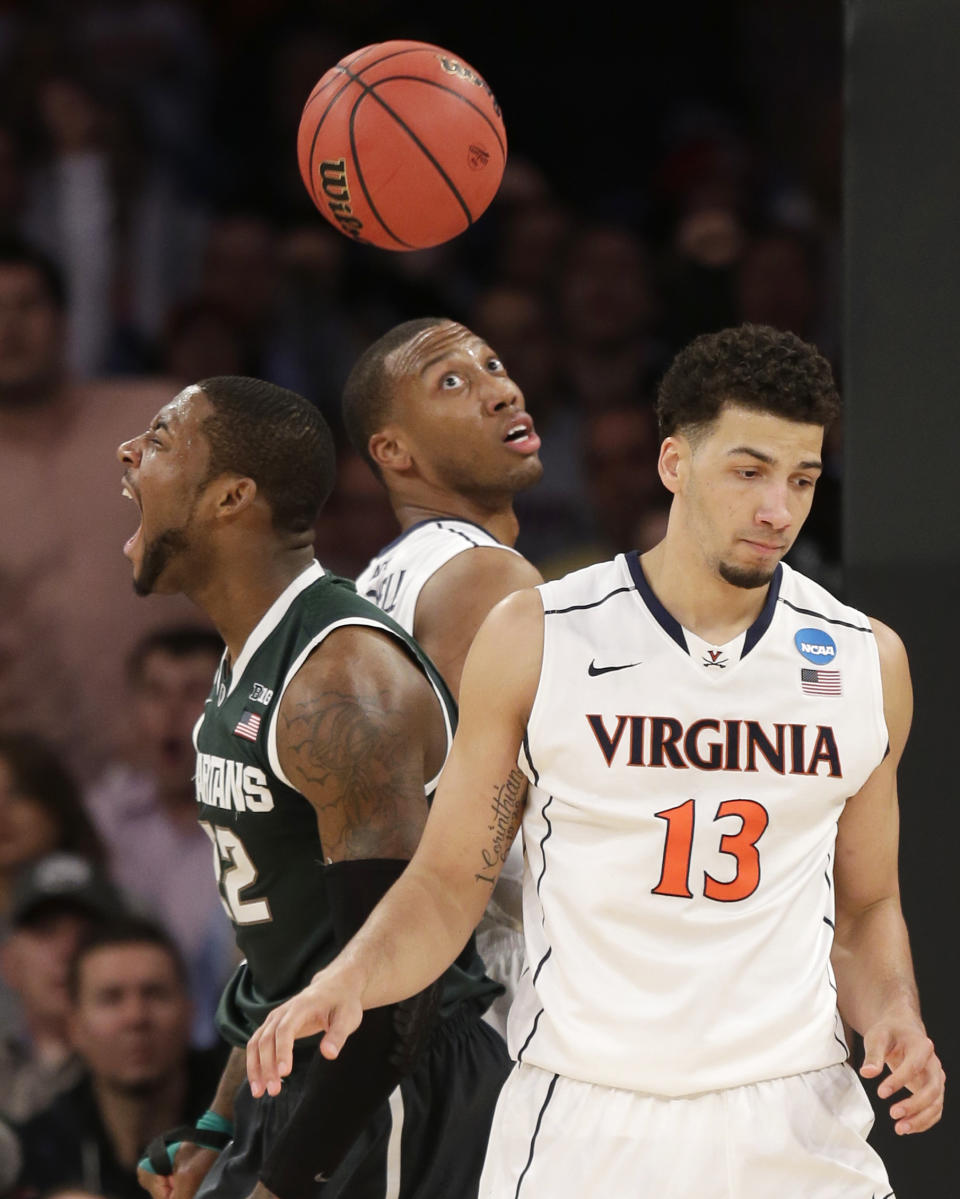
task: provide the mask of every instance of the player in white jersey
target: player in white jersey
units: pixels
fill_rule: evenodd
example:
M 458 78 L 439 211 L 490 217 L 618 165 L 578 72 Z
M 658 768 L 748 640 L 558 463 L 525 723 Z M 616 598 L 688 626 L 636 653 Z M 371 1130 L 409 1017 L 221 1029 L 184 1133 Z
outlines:
M 385 486 L 402 533 L 373 559 L 356 580 L 358 592 L 378 605 L 418 640 L 441 672 L 456 699 L 465 654 L 482 620 L 496 603 L 511 592 L 543 582 L 539 572 L 513 548 L 518 532 L 513 497 L 540 480 L 539 440 L 520 391 L 490 346 L 464 326 L 444 318 L 426 317 L 395 326 L 363 352 L 344 387 L 343 415 L 351 440 Z M 505 1037 L 507 1015 L 526 964 L 522 927 L 522 845 L 516 838 L 477 932 L 477 945 L 489 974 L 506 988 L 486 1012 L 485 1019 Z
M 444 966 L 477 918 L 520 820 L 525 844 L 524 921 L 532 973 L 511 1014 L 510 1040 L 518 1062 L 500 1095 L 481 1184 L 482 1199 L 602 1196 L 668 1199 L 882 1199 L 893 1196 L 884 1167 L 866 1139 L 873 1113 L 843 1041 L 843 1021 L 863 1037 L 862 1078 L 877 1079 L 899 1134 L 921 1132 L 941 1118 L 945 1077 L 922 1020 L 899 893 L 897 767 L 910 729 L 912 698 L 906 654 L 898 637 L 781 563 L 808 515 L 821 462 L 823 432 L 840 407 L 828 362 L 792 334 L 749 325 L 699 337 L 677 356 L 660 385 L 660 478 L 673 496 L 666 536 L 658 546 L 506 598 L 483 623 L 464 666 L 458 731 L 422 841 L 407 869 L 344 952 L 258 1030 L 247 1049 L 253 1090 L 280 1090 L 295 1038 L 326 1029 L 320 1051 L 333 1058 L 367 1009 L 415 992 Z

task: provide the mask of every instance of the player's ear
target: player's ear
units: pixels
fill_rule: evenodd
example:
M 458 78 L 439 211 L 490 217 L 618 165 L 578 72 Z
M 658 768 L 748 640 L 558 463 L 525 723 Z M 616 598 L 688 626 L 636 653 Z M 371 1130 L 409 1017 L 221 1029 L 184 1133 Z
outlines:
M 247 476 L 225 475 L 217 482 L 215 500 L 216 516 L 229 517 L 235 516 L 249 508 L 257 497 L 258 491 L 255 481 Z
M 401 431 L 391 424 L 369 437 L 368 451 L 372 460 L 382 472 L 395 472 L 408 470 L 412 464 L 412 457 L 406 439 Z
M 669 492 L 676 493 L 679 489 L 685 461 L 689 455 L 690 449 L 689 443 L 686 438 L 678 434 L 666 438 L 661 445 L 658 461 L 658 472 L 661 480 Z

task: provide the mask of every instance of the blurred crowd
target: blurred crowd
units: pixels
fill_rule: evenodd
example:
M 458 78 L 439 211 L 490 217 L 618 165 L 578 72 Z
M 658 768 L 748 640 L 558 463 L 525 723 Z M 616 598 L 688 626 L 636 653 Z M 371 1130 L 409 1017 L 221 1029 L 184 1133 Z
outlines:
M 55 1187 L 82 1177 L 90 1195 L 135 1195 L 134 1158 L 147 1137 L 190 1116 L 220 1052 L 212 1024 L 217 994 L 234 963 L 231 932 L 213 883 L 212 848 L 195 820 L 191 734 L 223 645 L 185 601 L 134 597 L 121 548 L 137 517 L 123 499 L 114 451 L 184 385 L 215 374 L 256 374 L 303 393 L 324 412 L 341 446 L 337 486 L 317 529 L 318 557 L 350 578 L 397 532 L 382 487 L 342 438 L 339 391 L 358 352 L 395 322 L 420 315 L 451 315 L 488 339 L 522 389 L 543 440 L 544 481 L 519 499 L 520 549 L 549 578 L 660 538 L 667 505 L 655 471 L 658 442 L 652 404 L 659 376 L 674 352 L 695 334 L 743 321 L 773 324 L 815 342 L 840 371 L 839 4 L 812 3 L 789 15 L 752 1 L 692 6 L 710 27 L 687 40 L 692 60 L 635 46 L 605 47 L 619 88 L 578 86 L 521 13 L 512 27 L 479 35 L 427 11 L 400 20 L 386 0 L 351 6 L 151 0 L 34 0 L 0 5 L 0 718 L 0 1196 L 19 1175 L 30 1183 L 18 1196 L 82 1194 Z M 468 233 L 435 249 L 400 255 L 354 245 L 315 212 L 299 177 L 294 149 L 301 105 L 318 77 L 348 50 L 399 35 L 459 48 L 490 79 L 503 105 L 512 146 L 503 184 L 490 209 Z M 840 525 L 842 427 L 832 431 L 813 515 L 789 560 L 842 595 Z M 684 44 L 681 3 L 672 47 Z

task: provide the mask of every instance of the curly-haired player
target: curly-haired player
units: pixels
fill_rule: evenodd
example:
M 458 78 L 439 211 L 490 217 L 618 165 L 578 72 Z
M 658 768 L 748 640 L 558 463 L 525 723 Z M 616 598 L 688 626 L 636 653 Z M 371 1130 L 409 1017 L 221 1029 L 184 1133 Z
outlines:
M 907 657 L 898 636 L 781 562 L 811 509 L 825 428 L 839 409 L 829 367 L 815 349 L 790 334 L 749 325 L 700 337 L 680 353 L 663 380 L 658 408 L 663 431 L 658 474 L 673 498 L 664 541 L 503 599 L 481 626 L 463 667 L 458 730 L 420 846 L 410 864 L 347 949 L 299 995 L 275 1010 L 248 1045 L 248 1074 L 255 1093 L 282 1087 L 295 1037 L 326 1029 L 321 1052 L 334 1057 L 368 1009 L 415 993 L 446 966 L 483 911 L 506 847 L 521 824 L 526 857 L 524 923 L 529 966 L 510 1014 L 510 1049 L 517 1062 L 498 1100 L 480 1190 L 483 1199 L 649 1195 L 665 1199 L 766 1199 L 776 1194 L 835 1199 L 892 1196 L 884 1167 L 866 1139 L 873 1111 L 849 1059 L 844 1022 L 863 1036 L 862 1078 L 878 1080 L 899 1134 L 921 1132 L 941 1117 L 945 1076 L 922 1021 L 899 893 L 897 769 L 912 717 Z

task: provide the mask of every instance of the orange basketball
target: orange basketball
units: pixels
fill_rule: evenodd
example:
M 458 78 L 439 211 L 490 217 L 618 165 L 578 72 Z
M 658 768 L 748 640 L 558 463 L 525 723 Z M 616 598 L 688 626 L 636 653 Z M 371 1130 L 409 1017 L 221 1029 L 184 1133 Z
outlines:
M 507 154 L 506 134 L 498 103 L 482 77 L 458 56 L 426 42 L 396 40 L 367 46 L 346 56 L 322 76 L 304 105 L 298 133 L 298 157 L 301 176 L 316 207 L 338 230 L 360 242 L 400 252 L 436 246 L 464 232 L 487 208 L 500 186 Z

